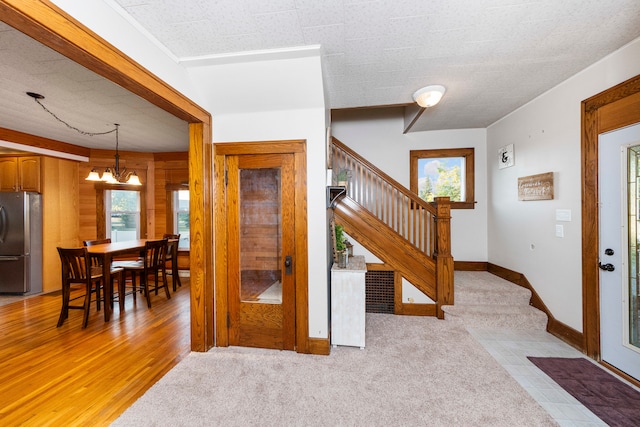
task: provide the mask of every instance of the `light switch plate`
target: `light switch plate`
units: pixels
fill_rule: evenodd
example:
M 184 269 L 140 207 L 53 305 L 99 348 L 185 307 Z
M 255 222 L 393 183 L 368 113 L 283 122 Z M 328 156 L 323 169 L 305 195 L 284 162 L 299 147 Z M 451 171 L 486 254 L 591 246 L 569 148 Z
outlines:
M 555 233 L 556 237 L 564 238 L 564 226 L 560 224 L 556 224 L 556 229 Z
M 556 221 L 565 221 L 569 222 L 572 221 L 572 213 L 570 209 L 556 209 Z

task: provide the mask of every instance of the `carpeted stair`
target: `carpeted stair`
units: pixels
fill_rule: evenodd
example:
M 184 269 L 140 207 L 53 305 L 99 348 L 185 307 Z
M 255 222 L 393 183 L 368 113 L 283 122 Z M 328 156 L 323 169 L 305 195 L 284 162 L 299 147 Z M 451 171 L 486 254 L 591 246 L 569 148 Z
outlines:
M 461 323 L 468 327 L 479 329 L 522 329 L 545 330 L 548 320 L 545 313 L 529 305 L 531 294 L 529 290 L 514 284 L 487 272 L 455 271 L 455 286 L 454 305 L 444 306 L 445 319 Z

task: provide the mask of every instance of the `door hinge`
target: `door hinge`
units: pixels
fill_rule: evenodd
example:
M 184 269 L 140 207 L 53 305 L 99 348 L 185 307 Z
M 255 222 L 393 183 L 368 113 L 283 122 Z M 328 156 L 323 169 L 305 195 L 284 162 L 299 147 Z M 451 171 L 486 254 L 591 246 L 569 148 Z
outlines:
M 229 171 L 225 170 L 225 186 L 229 185 L 228 184 L 228 172 Z
M 227 314 L 226 318 L 227 324 L 227 328 L 230 328 L 231 321 L 230 318 L 230 314 L 228 311 Z

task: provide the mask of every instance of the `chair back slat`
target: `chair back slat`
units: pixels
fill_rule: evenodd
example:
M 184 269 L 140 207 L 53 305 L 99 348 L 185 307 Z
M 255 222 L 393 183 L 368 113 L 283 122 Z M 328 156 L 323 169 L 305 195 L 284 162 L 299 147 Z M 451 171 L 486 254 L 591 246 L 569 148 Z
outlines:
M 155 269 L 164 267 L 167 252 L 168 242 L 167 239 L 148 241 L 145 244 L 145 258 L 144 260 L 146 269 Z
M 87 265 L 91 265 L 90 262 L 86 247 L 80 248 L 57 248 L 61 259 L 62 271 L 63 280 L 67 279 L 73 282 L 82 282 L 88 280 L 87 271 Z

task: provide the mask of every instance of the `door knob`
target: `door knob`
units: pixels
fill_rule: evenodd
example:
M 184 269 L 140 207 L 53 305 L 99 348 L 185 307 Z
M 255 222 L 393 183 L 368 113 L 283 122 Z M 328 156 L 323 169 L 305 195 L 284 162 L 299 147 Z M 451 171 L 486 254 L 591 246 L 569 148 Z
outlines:
M 610 263 L 604 264 L 603 265 L 600 261 L 599 264 L 599 268 L 603 270 L 611 272 L 615 270 L 615 269 L 614 265 Z
M 285 274 L 288 275 L 292 274 L 292 257 L 290 256 L 286 256 L 285 259 Z

